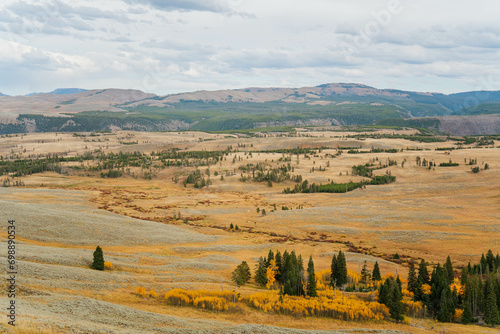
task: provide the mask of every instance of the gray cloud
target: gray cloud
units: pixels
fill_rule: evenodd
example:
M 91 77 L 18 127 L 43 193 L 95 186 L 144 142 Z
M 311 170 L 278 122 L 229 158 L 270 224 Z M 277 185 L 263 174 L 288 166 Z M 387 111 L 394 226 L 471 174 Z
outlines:
M 169 11 L 203 11 L 219 13 L 229 13 L 233 12 L 233 10 L 227 1 L 215 0 L 123 0 L 129 4 L 146 4 L 152 7 L 160 10 Z

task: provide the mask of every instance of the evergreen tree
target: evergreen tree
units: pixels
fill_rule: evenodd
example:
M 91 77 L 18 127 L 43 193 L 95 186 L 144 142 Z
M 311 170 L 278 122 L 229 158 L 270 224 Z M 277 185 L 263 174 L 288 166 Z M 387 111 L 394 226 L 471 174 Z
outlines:
M 453 304 L 451 292 L 449 286 L 443 289 L 442 290 L 439 305 L 440 306 L 439 311 L 437 314 L 437 319 L 442 322 L 451 322 L 452 315 L 454 314 L 455 309 L 453 308 Z
M 500 318 L 498 310 L 496 293 L 494 281 L 492 276 L 489 276 L 487 283 L 487 289 L 485 297 L 485 307 L 483 319 L 484 319 L 485 323 L 492 325 L 496 325 L 500 324 Z
M 335 254 L 334 254 L 332 258 L 331 269 L 330 282 L 330 286 L 334 287 L 336 286 L 337 270 L 337 258 Z
M 236 269 L 233 271 L 232 276 L 232 281 L 239 287 L 244 285 L 248 282 L 251 277 L 250 269 L 246 261 L 244 261 L 239 265 L 238 265 Z
M 481 268 L 480 274 L 484 274 L 486 273 L 486 269 L 488 265 L 487 264 L 486 259 L 484 255 L 484 252 L 481 257 L 480 264 L 480 270 Z
M 464 305 L 464 310 L 462 316 L 462 323 L 465 324 L 473 323 L 474 321 L 474 320 L 471 309 L 470 302 L 468 301 L 466 301 Z
M 374 281 L 378 281 L 382 280 L 380 271 L 378 261 L 376 261 L 372 273 L 372 280 Z
M 277 282 L 281 282 L 281 276 L 282 264 L 282 260 L 281 253 L 278 251 L 277 251 L 275 256 L 276 268 L 277 271 L 276 272 L 275 278 Z
M 280 269 L 281 277 L 281 283 L 284 285 L 286 282 L 288 278 L 287 266 L 288 268 L 289 266 L 289 253 L 285 250 L 282 257 L 281 265 Z
M 93 254 L 93 262 L 91 266 L 91 268 L 96 269 L 94 270 L 99 270 L 103 271 L 104 269 L 104 261 L 103 252 L 100 246 L 97 246 L 97 247 Z
M 391 318 L 392 318 L 397 321 L 401 321 L 404 320 L 404 310 L 402 301 L 403 297 L 401 291 L 398 286 L 398 285 L 395 281 L 391 290 L 390 300 L 390 304 L 388 305 Z
M 493 273 L 495 268 L 495 258 L 491 250 L 492 249 L 489 249 L 486 256 L 486 263 L 490 273 Z
M 416 292 L 418 288 L 418 281 L 415 270 L 415 266 L 413 261 L 410 261 L 409 265 L 408 280 L 407 287 L 408 285 L 408 290 L 413 293 L 417 293 Z
M 262 287 L 266 286 L 267 282 L 267 267 L 265 266 L 266 262 L 264 257 L 260 257 L 258 262 L 256 266 L 256 271 L 254 277 L 255 282 L 261 286 Z
M 337 272 L 336 283 L 337 287 L 340 287 L 348 283 L 347 268 L 345 255 L 340 250 L 339 253 L 337 257 Z
M 446 260 L 444 268 L 445 268 L 447 276 L 448 279 L 450 284 L 453 283 L 454 279 L 454 273 L 452 263 L 449 255 Z
M 379 289 L 379 293 L 378 300 L 379 298 L 379 303 L 386 305 L 388 304 L 390 288 L 390 280 L 388 279 L 386 279 L 383 284 L 380 285 Z
M 266 260 L 266 269 L 269 266 L 272 260 L 275 260 L 275 257 L 273 252 L 272 249 L 270 249 L 268 255 L 267 259 Z
M 365 259 L 362 270 L 361 271 L 362 280 L 364 284 L 366 284 L 368 279 L 370 275 L 369 270 L 367 268 L 367 262 Z
M 468 271 L 468 267 L 463 267 L 461 271 L 461 275 L 460 279 L 461 285 L 465 285 L 466 284 L 469 272 Z
M 308 274 L 307 291 L 307 295 L 311 297 L 317 297 L 317 292 L 315 276 L 314 264 L 311 256 L 308 263 L 308 268 L 307 270 Z
M 418 273 L 418 280 L 423 284 L 429 284 L 429 275 L 425 261 L 422 259 L 419 266 Z

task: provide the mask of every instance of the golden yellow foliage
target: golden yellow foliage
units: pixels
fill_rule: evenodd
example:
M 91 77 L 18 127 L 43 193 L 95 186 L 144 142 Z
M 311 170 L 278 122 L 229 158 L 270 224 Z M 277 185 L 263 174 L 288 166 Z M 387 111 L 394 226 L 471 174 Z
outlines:
M 157 298 L 157 293 L 153 290 L 152 289 L 149 293 L 149 296 L 152 298 Z
M 107 269 L 111 269 L 113 268 L 113 264 L 111 262 L 107 261 L 108 262 L 104 262 L 104 268 Z
M 137 286 L 136 293 L 139 295 L 143 297 L 145 297 L 147 294 L 146 289 L 143 287 L 139 286 L 138 288 Z
M 348 269 L 347 271 L 348 281 L 351 284 L 357 284 L 361 279 L 362 278 L 360 273 Z
M 275 260 L 273 260 L 275 259 L 271 260 L 266 272 L 267 282 L 266 287 L 269 289 L 273 287 L 274 287 L 275 281 L 276 270 L 277 271 Z
M 368 302 L 360 300 L 354 296 L 349 295 L 345 295 L 340 291 L 329 288 L 323 291 L 318 291 L 318 297 L 312 297 L 308 298 L 284 295 L 281 303 L 279 294 L 275 291 L 265 292 L 260 292 L 246 297 L 249 305 L 268 313 L 291 315 L 299 317 L 306 316 L 321 316 L 347 320 L 374 320 L 379 321 L 389 317 L 389 311 L 386 306 L 377 302 Z
M 219 311 L 239 311 L 241 308 L 233 301 L 239 301 L 234 292 L 228 291 L 224 291 L 192 290 L 192 291 L 181 289 L 172 289 L 166 293 L 164 297 L 166 302 L 175 306 L 192 306 L 205 309 Z
M 429 295 L 431 294 L 431 286 L 427 284 L 423 284 L 421 288 L 421 290 L 424 294 Z
M 463 310 L 460 309 L 456 309 L 454 314 L 453 317 L 454 322 L 456 322 L 460 323 L 462 320 Z
M 406 313 L 415 317 L 423 317 L 425 313 L 425 309 L 423 303 L 420 301 L 407 300 L 403 300 L 403 304 L 405 309 L 405 313 Z

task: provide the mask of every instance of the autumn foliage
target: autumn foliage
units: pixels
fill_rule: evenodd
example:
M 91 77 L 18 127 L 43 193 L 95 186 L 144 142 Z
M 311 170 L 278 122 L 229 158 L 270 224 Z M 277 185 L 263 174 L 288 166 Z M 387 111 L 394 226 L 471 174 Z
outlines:
M 318 297 L 313 297 L 307 298 L 296 296 L 281 295 L 276 291 L 261 292 L 251 295 L 246 298 L 250 306 L 261 310 L 268 313 L 272 313 L 296 316 L 296 317 L 311 316 L 319 316 L 351 321 L 370 320 L 380 321 L 389 318 L 389 310 L 386 306 L 376 302 L 367 302 L 359 299 L 353 295 L 345 295 L 340 291 L 329 288 L 323 291 L 318 291 Z
M 239 311 L 240 307 L 236 304 L 237 298 L 234 292 L 228 291 L 222 291 L 194 290 L 190 291 L 182 289 L 172 289 L 165 294 L 164 298 L 167 303 L 174 306 L 195 306 L 193 307 L 217 311 Z

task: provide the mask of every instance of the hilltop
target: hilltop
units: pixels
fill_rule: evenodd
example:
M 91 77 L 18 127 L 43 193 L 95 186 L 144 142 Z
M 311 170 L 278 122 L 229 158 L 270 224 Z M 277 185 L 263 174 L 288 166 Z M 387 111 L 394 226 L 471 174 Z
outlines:
M 50 93 L 43 93 L 27 96 L 0 96 L 0 133 L 63 131 L 87 131 L 128 129 L 144 131 L 181 130 L 219 131 L 281 126 L 375 125 L 425 127 L 460 135 L 485 134 L 496 134 L 500 132 L 500 91 L 481 91 L 450 94 L 405 91 L 392 89 L 380 89 L 356 83 L 331 83 L 312 87 L 290 88 L 249 88 L 213 91 L 198 91 L 160 96 L 136 90 L 110 89 L 92 90 L 58 89 Z M 458 115 L 466 118 L 457 120 Z M 456 128 L 449 124 L 457 124 Z

